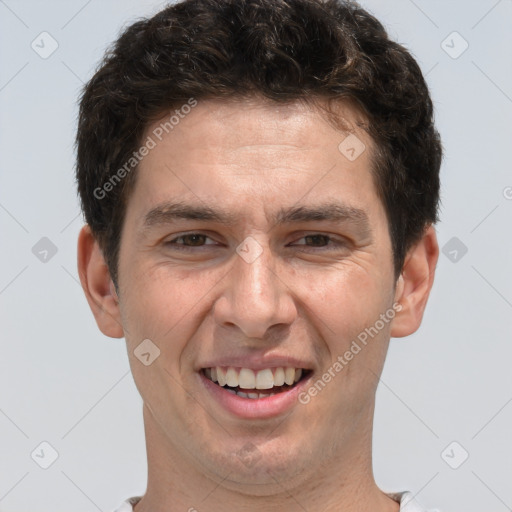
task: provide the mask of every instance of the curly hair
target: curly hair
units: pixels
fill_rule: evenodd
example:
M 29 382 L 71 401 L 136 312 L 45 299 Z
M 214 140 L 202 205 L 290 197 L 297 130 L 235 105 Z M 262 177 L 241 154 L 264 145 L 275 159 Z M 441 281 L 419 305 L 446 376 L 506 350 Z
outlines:
M 127 27 L 106 54 L 91 80 L 85 85 L 80 98 L 78 125 L 76 140 L 77 156 L 76 174 L 82 210 L 103 253 L 113 280 L 117 287 L 117 264 L 122 226 L 128 200 L 136 179 L 136 168 L 106 194 L 97 192 L 134 154 L 149 123 L 160 118 L 169 110 L 195 99 L 248 97 L 255 94 L 271 102 L 313 101 L 323 98 L 334 104 L 341 100 L 355 104 L 365 119 L 364 125 L 375 146 L 372 156 L 372 172 L 377 192 L 386 210 L 396 276 L 400 274 L 407 251 L 420 239 L 426 228 L 438 220 L 439 192 L 439 172 L 442 156 L 440 137 L 434 126 L 432 103 L 427 86 L 417 62 L 403 46 L 390 40 L 382 24 L 355 2 L 339 0 L 183 0 L 166 8 L 151 18 L 139 20 Z

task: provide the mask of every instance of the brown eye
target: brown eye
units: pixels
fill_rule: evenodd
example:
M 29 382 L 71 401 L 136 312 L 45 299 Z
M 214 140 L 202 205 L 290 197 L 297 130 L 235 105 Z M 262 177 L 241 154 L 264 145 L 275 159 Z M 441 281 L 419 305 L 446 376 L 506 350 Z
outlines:
M 169 241 L 165 242 L 165 245 L 183 249 L 197 247 L 209 246 L 216 244 L 207 235 L 199 233 L 191 233 L 187 234 L 181 235 Z
M 204 244 L 206 240 L 207 237 L 205 235 L 197 234 L 191 234 L 189 235 L 185 235 L 178 238 L 183 240 L 184 244 L 182 245 L 195 246 L 200 246 Z
M 310 244 L 317 247 L 324 246 L 328 244 L 331 238 L 325 235 L 315 234 L 317 235 L 308 235 L 304 237 L 306 244 Z
M 307 252 L 334 251 L 344 250 L 347 248 L 347 244 L 346 240 L 337 238 L 326 234 L 318 233 L 314 233 L 310 234 L 305 234 L 300 238 L 296 239 L 292 246 L 297 247 L 300 251 Z

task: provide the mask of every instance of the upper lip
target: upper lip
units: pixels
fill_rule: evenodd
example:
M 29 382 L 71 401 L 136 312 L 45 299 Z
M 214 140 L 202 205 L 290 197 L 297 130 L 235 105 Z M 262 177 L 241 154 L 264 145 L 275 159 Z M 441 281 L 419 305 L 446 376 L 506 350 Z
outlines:
M 221 367 L 248 368 L 257 371 L 269 368 L 288 367 L 309 370 L 313 369 L 313 365 L 309 363 L 290 356 L 280 355 L 257 356 L 253 355 L 247 355 L 245 356 L 231 356 L 223 358 L 217 358 L 201 363 L 197 370 L 198 371 L 206 368 Z

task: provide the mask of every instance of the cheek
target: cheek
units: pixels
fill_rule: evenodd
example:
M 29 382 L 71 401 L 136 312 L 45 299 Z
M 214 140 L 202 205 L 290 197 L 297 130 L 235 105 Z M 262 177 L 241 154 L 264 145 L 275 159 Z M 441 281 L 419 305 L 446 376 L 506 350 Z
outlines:
M 375 274 L 368 272 L 362 267 L 352 265 L 350 269 L 337 269 L 323 279 L 315 281 L 319 284 L 308 289 L 308 304 L 314 316 L 312 320 L 316 325 L 325 341 L 333 359 L 344 353 L 359 336 L 363 339 L 365 330 L 375 325 L 381 314 L 385 313 L 391 306 L 388 282 L 384 281 Z M 387 337 L 389 330 L 388 322 L 382 327 L 379 322 L 379 332 L 374 338 L 382 339 Z M 370 356 L 371 350 L 367 350 L 365 355 Z
M 377 376 L 381 374 L 389 342 L 390 321 L 382 322 L 380 318 L 391 306 L 387 284 L 380 282 L 367 272 L 334 273 L 332 279 L 323 282 L 323 286 L 310 295 L 310 304 L 316 303 L 315 316 L 311 321 L 320 335 L 325 364 L 310 391 L 323 390 L 310 400 L 315 403 L 319 410 L 327 410 L 331 424 L 339 426 L 340 431 L 352 428 L 346 424 L 346 418 L 352 418 L 355 426 L 359 418 L 371 409 L 378 381 Z M 323 387 L 320 381 L 329 382 Z
M 159 347 L 161 363 L 173 371 L 179 371 L 187 351 L 187 344 L 204 322 L 211 308 L 213 294 L 215 294 L 216 285 L 221 279 L 224 272 L 208 271 L 197 272 L 178 269 L 168 264 L 148 265 L 146 269 L 133 263 L 131 269 L 141 268 L 140 272 L 132 271 L 127 286 L 126 301 L 122 301 L 122 313 L 123 325 L 127 330 L 126 338 L 129 348 L 132 352 L 143 339 L 149 338 Z

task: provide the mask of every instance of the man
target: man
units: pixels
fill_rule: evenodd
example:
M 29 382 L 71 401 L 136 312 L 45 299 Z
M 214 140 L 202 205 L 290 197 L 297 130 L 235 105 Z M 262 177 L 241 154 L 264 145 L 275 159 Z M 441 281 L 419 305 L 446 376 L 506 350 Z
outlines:
M 404 48 L 389 40 L 381 24 L 354 3 L 330 0 L 185 0 L 127 28 L 86 86 L 81 99 L 77 143 L 77 179 L 86 223 L 79 236 L 78 263 L 82 285 L 101 332 L 110 337 L 125 337 L 134 380 L 143 399 L 149 474 L 146 495 L 126 500 L 118 511 L 307 511 L 343 512 L 418 510 L 410 493 L 385 494 L 375 483 L 372 472 L 371 442 L 375 394 L 391 336 L 404 337 L 418 330 L 433 281 L 439 250 L 433 225 L 437 219 L 441 144 L 433 123 L 432 103 L 419 67 Z

